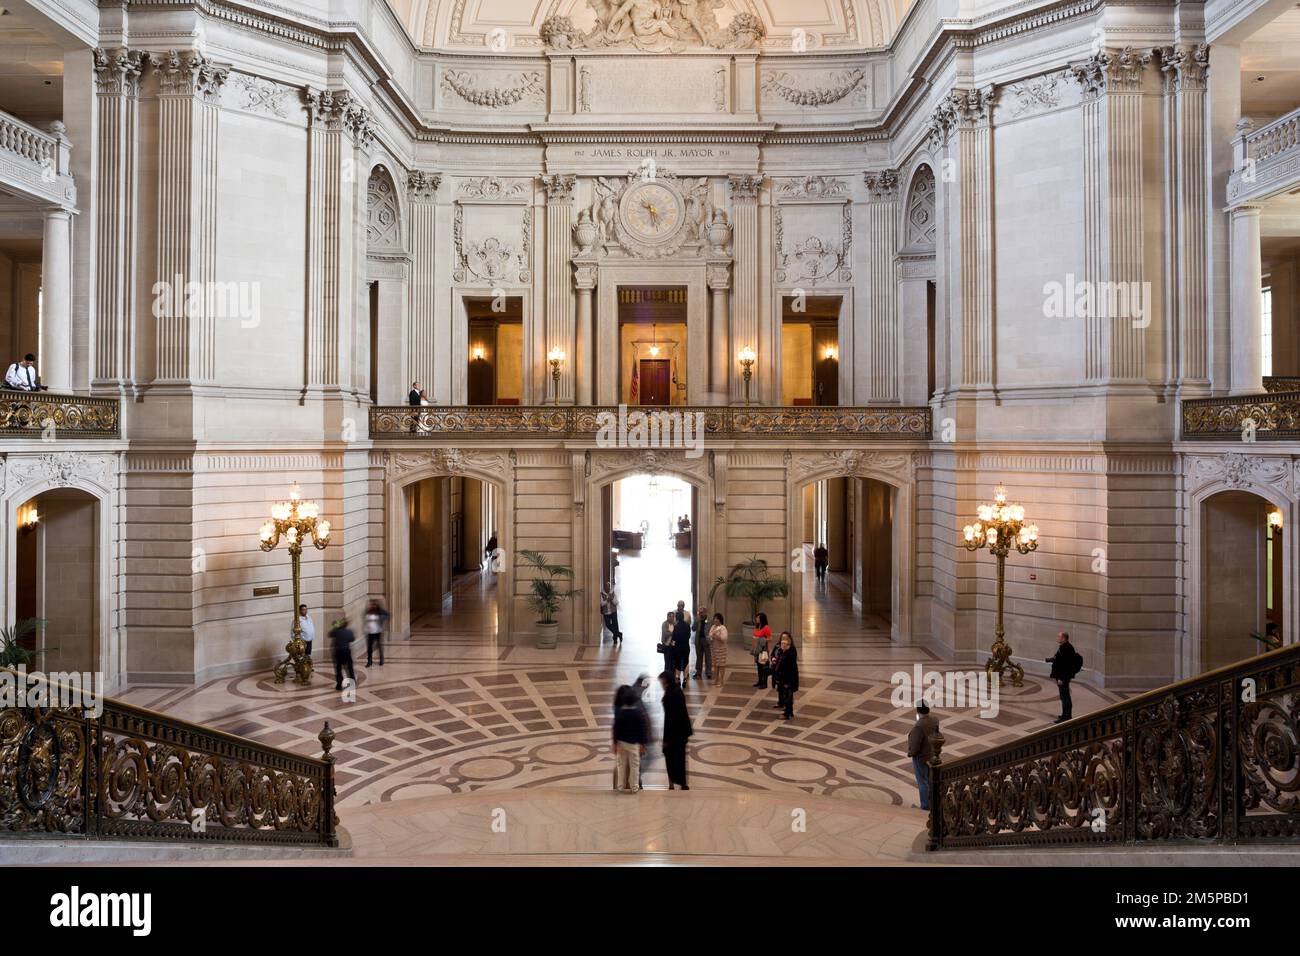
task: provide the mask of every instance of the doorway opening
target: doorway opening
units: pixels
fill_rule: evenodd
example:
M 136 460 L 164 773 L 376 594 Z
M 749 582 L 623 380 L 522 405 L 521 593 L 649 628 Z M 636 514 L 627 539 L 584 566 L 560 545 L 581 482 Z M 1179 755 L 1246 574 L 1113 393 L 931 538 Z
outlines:
M 814 639 L 873 632 L 888 641 L 894 620 L 894 533 L 896 496 L 893 486 L 872 478 L 834 477 L 807 483 L 799 492 L 805 570 L 802 577 L 802 621 L 805 637 Z M 819 572 L 819 555 L 824 555 L 825 570 Z
M 602 588 L 614 587 L 619 603 L 619 620 L 626 644 L 630 638 L 642 645 L 658 641 L 661 624 L 680 599 L 693 615 L 701 596 L 695 592 L 698 578 L 696 515 L 698 511 L 697 488 L 687 482 L 671 476 L 642 474 L 626 477 L 603 487 L 601 493 L 603 537 Z
M 409 539 L 409 604 L 412 635 L 422 632 L 451 631 L 496 638 L 499 624 L 497 572 L 502 568 L 498 535 L 498 491 L 495 485 L 465 476 L 441 476 L 422 479 L 405 488 Z
M 1278 509 L 1264 498 L 1246 491 L 1223 491 L 1204 502 L 1202 545 L 1202 582 L 1203 618 L 1200 667 L 1205 672 L 1267 651 L 1269 641 L 1284 642 L 1284 567 L 1283 530 Z
M 91 494 L 67 488 L 46 491 L 17 508 L 16 541 L 15 622 L 40 619 L 46 623 L 19 643 L 27 649 L 41 652 L 38 662 L 40 671 L 98 671 L 98 580 L 99 576 L 98 501 Z
M 505 295 L 494 297 L 464 297 L 468 326 L 467 405 L 519 405 L 523 400 L 523 297 Z
M 782 299 L 782 405 L 839 406 L 839 356 L 838 331 L 842 300 L 841 296 L 787 296 Z
M 624 404 L 663 407 L 686 404 L 687 334 L 687 288 L 683 286 L 661 286 L 657 287 L 621 286 L 618 290 L 618 316 L 620 340 L 620 399 Z

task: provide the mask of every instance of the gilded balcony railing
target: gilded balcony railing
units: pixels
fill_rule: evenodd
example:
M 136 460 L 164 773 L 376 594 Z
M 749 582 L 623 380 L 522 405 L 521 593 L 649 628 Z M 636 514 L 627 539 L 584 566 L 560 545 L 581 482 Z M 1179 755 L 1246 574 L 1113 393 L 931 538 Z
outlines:
M 1300 842 L 1300 781 L 1297 777 L 1297 753 L 1300 749 L 1300 645 L 1292 645 L 1144 694 L 1080 718 L 1057 725 L 998 748 L 952 761 L 932 760 L 928 849 L 1062 845 Z
M 1185 400 L 1181 403 L 1181 432 L 1183 440 L 1300 440 L 1300 390 L 1225 398 L 1208 398 Z
M 84 397 L 43 392 L 24 392 L 4 390 L 0 392 L 0 438 L 31 437 L 53 439 L 62 438 L 116 438 L 120 435 L 119 404 L 117 399 Z
M 288 845 L 337 846 L 334 763 L 330 750 L 334 735 L 327 722 L 320 735 L 325 756 L 315 760 L 114 700 L 104 699 L 99 717 L 76 706 L 16 707 L 0 710 L 0 837 L 67 838 Z
M 1300 391 L 1300 377 L 1294 376 L 1264 376 L 1262 380 L 1264 390 L 1269 393 Z
M 614 406 L 375 406 L 370 409 L 369 428 L 371 438 L 427 440 L 432 439 L 514 438 L 597 439 L 608 430 L 635 430 L 643 425 L 651 432 L 696 436 L 696 429 L 702 427 L 704 437 L 789 438 L 830 436 L 875 439 L 930 439 L 932 430 L 930 408 L 893 406 L 865 407 L 789 406 L 676 406 L 665 408 Z

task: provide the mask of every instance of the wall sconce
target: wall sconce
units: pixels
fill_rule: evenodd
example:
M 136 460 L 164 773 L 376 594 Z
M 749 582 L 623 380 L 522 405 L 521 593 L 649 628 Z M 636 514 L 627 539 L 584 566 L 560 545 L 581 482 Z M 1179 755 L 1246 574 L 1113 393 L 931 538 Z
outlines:
M 485 348 L 481 345 L 475 345 L 472 350 L 472 356 L 475 361 L 483 361 L 485 358 Z
M 554 404 L 558 405 L 558 393 L 560 380 L 561 368 L 566 356 L 564 351 L 555 345 L 548 353 L 547 358 L 550 365 L 554 389 L 553 394 Z
M 1280 509 L 1268 512 L 1267 521 L 1268 525 L 1275 533 L 1283 530 L 1284 519 Z
M 742 370 L 744 385 L 744 404 L 750 405 L 750 387 L 752 376 L 752 370 L 756 360 L 756 354 L 751 347 L 746 346 L 740 350 L 738 357 Z
M 827 345 L 824 354 L 824 359 L 833 361 L 836 360 L 838 356 L 836 345 Z
M 32 504 L 24 507 L 18 518 L 21 531 L 25 533 L 29 533 L 36 530 L 39 523 L 39 514 L 36 505 Z

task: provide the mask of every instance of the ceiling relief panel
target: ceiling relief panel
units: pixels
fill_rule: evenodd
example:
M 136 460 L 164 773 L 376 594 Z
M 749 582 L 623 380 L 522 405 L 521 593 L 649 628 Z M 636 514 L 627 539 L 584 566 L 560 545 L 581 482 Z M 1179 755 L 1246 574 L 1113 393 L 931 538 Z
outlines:
M 453 68 L 440 67 L 438 72 L 437 101 L 440 109 L 449 111 L 500 112 L 538 112 L 544 110 L 546 103 L 545 71 L 541 68 L 525 70 L 506 70 L 488 67 L 482 68 L 461 67 Z
M 664 53 L 705 49 L 782 51 L 853 50 L 887 45 L 911 0 L 584 0 L 388 0 L 415 41 L 425 47 L 446 49 L 482 48 L 495 52 L 541 52 L 548 49 L 577 49 Z

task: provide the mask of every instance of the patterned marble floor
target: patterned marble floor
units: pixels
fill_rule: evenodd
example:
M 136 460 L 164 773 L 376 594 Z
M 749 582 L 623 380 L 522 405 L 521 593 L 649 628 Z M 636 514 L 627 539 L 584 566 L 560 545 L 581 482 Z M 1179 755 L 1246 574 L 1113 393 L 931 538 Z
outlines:
M 308 687 L 275 684 L 265 672 L 223 679 L 192 687 L 133 686 L 123 695 L 127 700 L 305 754 L 318 754 L 317 734 L 327 719 L 337 733 L 339 804 L 345 826 L 348 808 L 441 795 L 546 787 L 601 789 L 611 787 L 610 710 L 614 689 L 643 673 L 658 674 L 662 659 L 653 652 L 663 614 L 676 598 L 624 596 L 624 646 L 565 646 L 545 651 L 495 638 L 495 594 L 490 574 L 459 579 L 453 609 L 426 614 L 416 621 L 412 639 L 388 645 L 384 667 L 364 668 L 364 644 L 357 644 L 357 701 L 345 704 L 324 672 Z M 686 696 L 696 731 L 689 750 L 692 789 L 801 793 L 907 807 L 917 801 L 903 742 L 914 716 L 890 703 L 892 673 L 920 664 L 928 670 L 952 669 L 925 647 L 892 644 L 885 620 L 861 618 L 846 600 L 846 580 L 836 577 L 806 591 L 805 637 L 800 637 L 801 685 L 793 721 L 781 721 L 772 690 L 755 689 L 753 664 L 734 648 L 725 688 L 708 681 L 689 681 Z M 993 746 L 1044 726 L 1057 713 L 1056 689 L 1043 679 L 1027 678 L 1023 688 L 1004 687 L 997 717 L 982 719 L 974 709 L 939 712 L 949 755 L 958 756 Z M 1079 687 L 1075 713 L 1085 713 L 1111 702 L 1112 697 Z M 666 787 L 662 761 L 653 750 L 646 786 Z M 661 718 L 657 683 L 646 697 L 657 731 Z

